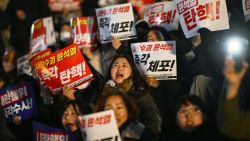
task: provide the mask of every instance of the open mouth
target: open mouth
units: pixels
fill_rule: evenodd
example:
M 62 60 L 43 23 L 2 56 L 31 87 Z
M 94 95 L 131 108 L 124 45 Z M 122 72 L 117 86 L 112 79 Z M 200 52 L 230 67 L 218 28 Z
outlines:
M 193 122 L 192 121 L 188 121 L 187 124 L 190 128 L 193 124 Z
M 116 76 L 116 78 L 123 78 L 124 75 L 121 73 L 117 73 Z
M 73 128 L 74 124 L 70 123 L 67 123 L 66 122 L 65 127 L 67 130 L 71 130 Z

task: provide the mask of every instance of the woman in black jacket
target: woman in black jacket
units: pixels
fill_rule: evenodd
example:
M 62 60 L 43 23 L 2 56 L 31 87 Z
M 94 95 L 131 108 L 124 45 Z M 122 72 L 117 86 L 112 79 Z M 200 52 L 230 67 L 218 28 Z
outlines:
M 149 93 L 148 86 L 143 78 L 137 69 L 132 59 L 127 55 L 121 54 L 117 54 L 112 61 L 111 64 L 110 68 L 108 72 L 108 79 L 106 80 L 110 80 L 107 83 L 114 86 L 115 85 L 120 85 L 132 99 L 134 99 L 139 108 L 140 111 L 139 116 L 139 121 L 146 126 L 146 127 L 154 137 L 158 137 L 160 135 L 161 129 L 161 118 L 158 109 L 155 104 L 153 99 Z

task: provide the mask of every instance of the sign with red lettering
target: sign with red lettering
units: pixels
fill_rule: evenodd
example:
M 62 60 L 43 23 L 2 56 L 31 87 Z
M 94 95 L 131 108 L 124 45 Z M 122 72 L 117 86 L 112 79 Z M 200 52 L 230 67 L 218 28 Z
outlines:
M 177 79 L 177 75 L 176 54 L 176 42 L 174 41 L 161 41 L 157 42 L 149 42 L 137 43 L 131 44 L 131 48 L 134 59 L 135 62 L 138 68 L 145 76 L 150 77 L 156 77 L 156 79 L 161 80 Z
M 144 20 L 148 22 L 150 26 L 159 26 L 164 27 L 167 31 L 178 30 L 178 26 L 179 20 L 178 21 L 179 16 L 174 2 L 173 1 L 169 1 L 167 2 L 162 2 L 153 4 L 148 6 L 145 12 L 144 16 Z
M 33 65 L 34 61 L 35 61 L 45 58 L 45 57 L 50 55 L 51 53 L 52 55 L 52 52 L 50 48 L 49 48 L 45 50 L 34 54 L 34 55 L 30 60 L 30 64 L 34 67 Z M 36 69 L 33 69 L 32 73 L 34 77 L 35 76 L 39 81 L 41 86 L 44 85 L 44 82 L 41 77 L 40 78 Z
M 55 94 L 60 94 L 62 91 L 62 86 L 67 85 L 71 88 L 79 87 L 83 84 L 93 79 L 93 75 L 90 70 L 85 60 L 82 55 L 80 50 L 76 44 L 73 44 L 56 52 L 46 57 L 39 60 L 33 62 L 33 65 L 36 69 L 39 75 L 51 91 Z
M 147 6 L 154 3 L 156 1 L 154 0 L 127 0 L 128 3 L 132 3 L 133 7 L 137 10 L 138 13 L 144 13 L 145 10 Z
M 81 47 L 96 47 L 97 45 L 97 25 L 95 19 L 95 17 L 79 17 L 71 19 L 71 24 L 70 22 L 71 28 L 72 37 L 74 42 L 74 43 L 78 44 L 80 48 Z
M 242 0 L 243 11 L 244 11 L 245 20 L 247 23 L 250 19 L 250 0 Z
M 179 19 L 182 29 L 183 30 L 186 37 L 189 38 L 194 36 L 198 34 L 197 30 L 198 31 L 201 28 L 206 28 L 210 30 L 211 31 L 215 31 L 229 29 L 229 23 L 227 9 L 225 0 L 174 0 L 176 4 L 179 15 Z
M 81 7 L 80 2 L 81 4 L 81 0 L 48 0 L 49 7 L 51 11 L 56 12 L 62 12 L 64 10 L 69 11 L 73 11 L 80 10 Z
M 111 42 L 112 36 L 115 36 L 121 40 L 131 39 L 132 38 L 136 38 L 136 33 L 132 5 L 131 3 L 126 3 L 128 4 L 123 4 L 117 5 L 101 8 L 96 9 L 97 20 L 101 43 Z
M 31 36 L 30 49 L 31 53 L 39 52 L 44 50 L 47 49 L 47 46 L 54 45 L 56 43 L 56 39 L 54 29 L 52 18 L 53 17 L 47 17 L 45 18 L 36 20 L 33 24 L 31 28 Z
M 51 53 L 52 55 L 52 52 L 50 48 L 49 48 L 45 50 L 35 54 L 31 59 L 30 61 L 32 64 L 32 62 L 43 58 L 50 55 Z
M 94 141 L 98 140 L 102 141 L 121 141 L 119 133 L 118 128 L 113 110 L 108 110 L 110 111 L 105 111 L 87 115 L 81 116 L 79 116 L 79 121 L 82 134 L 86 136 L 86 140 L 90 141 Z

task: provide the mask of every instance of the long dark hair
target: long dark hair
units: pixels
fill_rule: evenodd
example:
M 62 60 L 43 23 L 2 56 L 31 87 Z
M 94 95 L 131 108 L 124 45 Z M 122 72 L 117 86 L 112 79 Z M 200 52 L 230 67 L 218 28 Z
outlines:
M 138 70 L 132 58 L 130 57 L 126 54 L 117 54 L 117 56 L 116 54 L 111 62 L 108 73 L 107 77 L 106 82 L 111 79 L 111 69 L 114 62 L 116 60 L 119 58 L 125 58 L 127 60 L 131 67 L 132 71 L 132 75 L 130 79 L 132 79 L 132 82 L 133 84 L 129 91 L 132 91 L 140 89 L 143 90 L 148 90 L 148 86 L 145 80 L 142 76 L 140 72 Z

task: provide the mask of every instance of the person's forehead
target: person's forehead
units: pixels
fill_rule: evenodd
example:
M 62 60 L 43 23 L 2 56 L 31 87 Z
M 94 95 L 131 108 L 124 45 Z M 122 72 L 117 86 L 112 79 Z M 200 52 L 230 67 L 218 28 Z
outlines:
M 109 96 L 106 100 L 107 101 L 123 101 L 123 100 L 122 96 L 118 95 L 111 95 L 113 96 Z
M 186 102 L 188 103 L 182 103 L 179 109 L 184 109 L 193 108 L 191 107 L 199 108 L 199 106 L 194 104 L 190 102 Z
M 150 30 L 148 33 L 148 35 L 153 36 L 151 35 L 156 35 L 155 31 L 154 30 Z
M 113 62 L 116 63 L 120 62 L 124 63 L 128 63 L 128 60 L 124 57 L 120 57 L 118 58 Z

